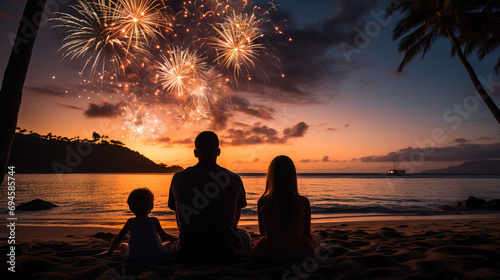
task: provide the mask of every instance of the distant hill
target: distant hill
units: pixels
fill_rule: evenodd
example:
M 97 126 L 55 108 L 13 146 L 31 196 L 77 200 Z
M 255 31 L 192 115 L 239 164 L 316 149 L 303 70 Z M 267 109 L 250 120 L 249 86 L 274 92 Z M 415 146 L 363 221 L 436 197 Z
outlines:
M 442 169 L 426 170 L 421 173 L 444 173 L 459 174 L 457 173 L 466 174 L 471 174 L 494 175 L 500 175 L 500 160 L 483 160 L 481 161 L 469 161 L 457 166 L 451 166 L 447 168 Z
M 84 143 L 76 141 L 68 141 L 53 139 L 48 140 L 35 133 L 27 135 L 16 133 L 12 147 L 9 161 L 9 165 L 14 165 L 17 173 L 173 173 L 183 169 L 179 166 L 174 166 L 166 167 L 155 163 L 149 159 L 135 151 L 129 149 L 120 145 L 108 144 L 96 144 Z M 122 144 L 121 142 L 113 141 L 116 143 Z

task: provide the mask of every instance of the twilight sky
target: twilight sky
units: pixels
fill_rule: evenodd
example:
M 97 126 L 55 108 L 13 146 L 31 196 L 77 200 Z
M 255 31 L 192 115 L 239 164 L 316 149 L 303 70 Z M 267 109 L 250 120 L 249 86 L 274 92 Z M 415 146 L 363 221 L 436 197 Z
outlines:
M 158 163 L 177 164 L 186 167 L 197 162 L 193 155 L 194 137 L 203 130 L 214 130 L 222 140 L 220 164 L 238 172 L 264 172 L 272 158 L 281 154 L 291 156 L 300 172 L 384 172 L 392 167 L 394 158 L 406 162 L 401 166 L 409 172 L 445 167 L 471 160 L 500 158 L 500 129 L 488 109 L 475 93 L 468 75 L 458 58 L 451 58 L 450 42 L 440 39 L 423 60 L 415 59 L 401 74 L 395 71 L 403 56 L 397 53 L 397 42 L 392 40 L 392 30 L 398 19 L 398 14 L 387 20 L 382 16 L 388 0 L 359 1 L 339 0 L 292 1 L 286 0 L 279 5 L 272 18 L 279 23 L 287 39 L 272 48 L 279 59 L 279 67 L 284 76 L 269 74 L 269 79 L 261 79 L 257 68 L 252 80 L 232 85 L 233 95 L 210 116 L 211 121 L 202 126 L 183 127 L 175 117 L 175 101 L 164 102 L 155 107 L 154 113 L 169 127 L 159 139 L 142 141 L 132 140 L 113 129 L 114 117 L 110 115 L 119 103 L 124 92 L 111 91 L 95 82 L 89 82 L 89 76 L 79 75 L 83 65 L 82 60 L 66 61 L 58 51 L 64 32 L 45 22 L 39 32 L 25 86 L 18 126 L 43 134 L 50 133 L 70 137 L 91 138 L 93 130 L 122 142 Z M 2 77 L 10 53 L 12 33 L 16 31 L 26 0 L 2 0 L 0 4 L 0 73 Z M 493 68 L 500 55 L 499 50 L 480 61 L 470 55 L 469 60 L 490 91 L 496 103 L 500 105 L 500 78 L 494 74 Z M 67 5 L 59 5 L 61 10 L 68 11 Z

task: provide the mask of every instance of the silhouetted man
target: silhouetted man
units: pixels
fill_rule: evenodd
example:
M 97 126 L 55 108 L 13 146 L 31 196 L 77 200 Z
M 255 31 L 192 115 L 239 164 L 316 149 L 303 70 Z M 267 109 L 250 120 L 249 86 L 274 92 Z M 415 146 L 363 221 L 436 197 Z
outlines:
M 247 205 L 243 184 L 239 175 L 217 165 L 216 161 L 220 153 L 218 136 L 213 132 L 205 130 L 196 137 L 194 154 L 198 159 L 198 164 L 175 174 L 172 179 L 170 188 L 168 206 L 175 211 L 177 223 L 180 232 L 176 250 L 181 257 L 196 260 L 219 260 L 248 255 L 251 248 L 250 236 L 243 230 L 236 229 L 241 213 L 241 209 Z

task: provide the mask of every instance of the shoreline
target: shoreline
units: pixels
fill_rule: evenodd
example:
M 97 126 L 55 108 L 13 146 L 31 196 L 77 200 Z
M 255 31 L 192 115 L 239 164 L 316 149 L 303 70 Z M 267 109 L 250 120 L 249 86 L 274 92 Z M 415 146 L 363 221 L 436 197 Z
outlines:
M 338 228 L 365 227 L 369 228 L 388 227 L 396 227 L 403 224 L 407 225 L 430 224 L 439 224 L 446 226 L 456 222 L 463 222 L 478 221 L 488 223 L 498 221 L 500 214 L 487 216 L 483 215 L 441 215 L 437 217 L 421 216 L 394 216 L 390 219 L 383 219 L 388 216 L 374 217 L 379 219 L 363 220 L 357 220 L 337 219 L 333 221 L 329 219 L 324 221 L 313 220 L 311 224 L 311 231 L 319 231 L 330 228 Z M 52 225 L 30 224 L 16 224 L 16 239 L 21 242 L 31 242 L 62 241 L 67 242 L 90 238 L 98 232 L 117 234 L 121 230 L 122 226 L 94 225 L 64 225 L 56 224 Z M 240 222 L 237 227 L 243 229 L 252 234 L 259 234 L 258 223 L 249 224 Z M 165 230 L 171 233 L 178 234 L 177 226 L 167 227 L 163 226 Z M 0 240 L 6 240 L 6 232 L 2 232 L 0 236 Z
M 373 215 L 366 214 L 362 215 L 355 213 L 351 215 L 333 216 L 326 214 L 313 215 L 311 222 L 312 226 L 315 224 L 349 222 L 396 221 L 407 220 L 442 220 L 453 219 L 453 220 L 485 218 L 493 218 L 500 219 L 500 212 L 495 211 L 491 211 L 487 213 L 461 213 L 439 214 L 422 214 L 416 215 L 412 213 L 407 215 L 374 213 Z M 104 228 L 121 229 L 123 225 L 122 223 L 114 225 L 108 224 L 80 224 L 58 223 L 48 223 L 42 224 L 30 222 L 21 224 L 18 220 L 19 226 L 27 226 L 42 227 L 46 226 L 65 227 L 83 227 Z M 255 218 L 245 220 L 243 216 L 238 225 L 241 226 L 257 226 L 259 221 Z M 171 229 L 176 228 L 176 224 L 175 220 L 161 220 L 162 227 Z M 0 225 L 4 225 L 6 222 L 0 222 Z

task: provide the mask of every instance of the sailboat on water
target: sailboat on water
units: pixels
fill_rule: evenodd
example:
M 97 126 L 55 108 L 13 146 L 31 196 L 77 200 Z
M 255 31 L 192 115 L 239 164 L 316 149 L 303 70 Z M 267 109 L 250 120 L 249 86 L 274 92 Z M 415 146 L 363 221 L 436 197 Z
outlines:
M 381 175 L 386 176 L 411 176 L 411 174 L 407 174 L 405 170 L 406 169 L 396 169 L 396 160 L 394 160 L 394 165 L 393 169 Z

